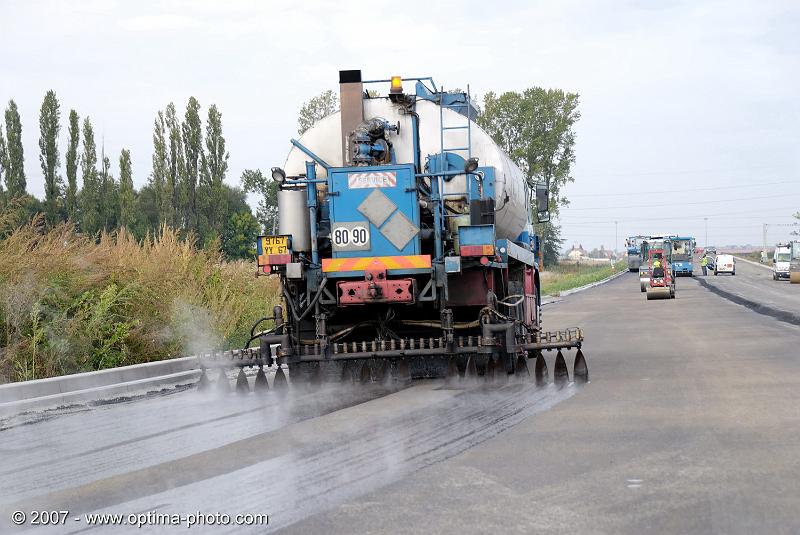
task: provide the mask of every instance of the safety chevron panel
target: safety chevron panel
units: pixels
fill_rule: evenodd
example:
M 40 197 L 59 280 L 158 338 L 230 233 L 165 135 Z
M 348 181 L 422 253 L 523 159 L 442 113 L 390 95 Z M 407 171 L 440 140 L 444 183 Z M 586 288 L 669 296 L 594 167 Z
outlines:
M 369 269 L 406 269 L 431 268 L 431 255 L 411 255 L 409 256 L 393 256 L 350 258 L 322 259 L 322 272 L 329 272 L 356 271 L 361 271 Z

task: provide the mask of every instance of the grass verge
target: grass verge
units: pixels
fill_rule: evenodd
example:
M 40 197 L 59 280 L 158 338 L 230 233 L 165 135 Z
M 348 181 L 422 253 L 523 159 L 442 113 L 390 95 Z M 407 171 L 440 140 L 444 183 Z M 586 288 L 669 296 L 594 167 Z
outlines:
M 205 350 L 240 347 L 248 340 L 250 327 L 258 318 L 269 314 L 278 297 L 277 280 L 265 277 L 255 278 L 256 266 L 253 262 L 226 262 L 217 248 L 199 249 L 168 228 L 140 243 L 123 230 L 115 234 L 103 234 L 98 241 L 76 233 L 71 225 L 61 225 L 45 233 L 33 223 L 18 229 L 0 242 L 0 382 L 26 380 L 139 363 L 192 354 Z
M 548 268 L 540 274 L 543 295 L 557 295 L 561 292 L 602 280 L 614 274 L 627 269 L 626 263 L 621 261 L 613 265 L 608 264 L 598 265 L 574 264 L 559 264 Z

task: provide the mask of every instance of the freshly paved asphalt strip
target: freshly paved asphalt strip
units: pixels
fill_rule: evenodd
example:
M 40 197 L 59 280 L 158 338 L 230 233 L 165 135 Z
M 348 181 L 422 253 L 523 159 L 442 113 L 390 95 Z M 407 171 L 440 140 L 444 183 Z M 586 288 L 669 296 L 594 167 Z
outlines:
M 698 281 L 712 291 L 726 298 L 760 313 L 769 315 L 781 320 L 800 325 L 800 285 L 792 285 L 786 280 L 776 281 L 772 279 L 772 271 L 760 265 L 737 259 L 736 264 L 736 275 L 722 274 L 714 276 L 712 271 L 707 277 L 696 277 Z

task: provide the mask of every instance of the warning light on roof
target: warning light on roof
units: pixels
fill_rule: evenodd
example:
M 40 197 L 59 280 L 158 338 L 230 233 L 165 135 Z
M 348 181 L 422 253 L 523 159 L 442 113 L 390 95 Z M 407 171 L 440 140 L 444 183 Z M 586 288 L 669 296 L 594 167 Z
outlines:
M 403 92 L 402 84 L 402 80 L 401 76 L 391 76 L 391 84 L 390 93 L 395 94 L 402 94 Z

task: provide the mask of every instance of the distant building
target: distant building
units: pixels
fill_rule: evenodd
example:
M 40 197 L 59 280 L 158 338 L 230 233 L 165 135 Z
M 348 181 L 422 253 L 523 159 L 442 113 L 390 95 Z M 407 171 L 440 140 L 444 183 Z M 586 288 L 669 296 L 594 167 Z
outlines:
M 578 261 L 584 259 L 589 258 L 588 254 L 583 248 L 581 244 L 576 247 L 574 243 L 572 247 L 566 254 L 566 258 L 573 261 Z

